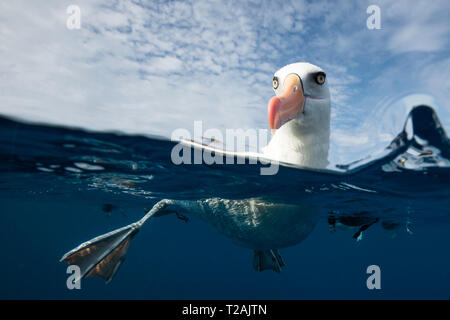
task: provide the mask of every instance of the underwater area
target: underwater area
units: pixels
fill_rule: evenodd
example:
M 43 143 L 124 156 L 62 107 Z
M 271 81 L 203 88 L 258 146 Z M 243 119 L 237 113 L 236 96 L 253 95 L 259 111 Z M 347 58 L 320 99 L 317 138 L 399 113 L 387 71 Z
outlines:
M 157 137 L 91 132 L 71 128 L 25 123 L 4 117 L 0 118 L 0 234 L 3 250 L 0 272 L 3 276 L 0 299 L 329 299 L 450 298 L 450 262 L 447 246 L 450 241 L 450 141 L 433 107 L 422 105 L 411 107 L 401 120 L 403 124 L 396 136 L 377 153 L 347 164 L 334 164 L 325 170 L 316 170 L 281 164 L 276 175 L 259 175 L 264 163 L 227 165 L 215 164 L 174 165 L 169 156 L 176 142 Z M 112 281 L 107 284 L 99 276 L 81 279 L 81 289 L 67 289 L 67 264 L 59 261 L 65 253 L 85 241 L 138 220 L 160 199 L 173 199 L 182 203 L 201 201 L 252 201 L 258 205 L 282 204 L 286 209 L 277 214 L 257 215 L 251 212 L 238 217 L 226 210 L 213 214 L 190 212 L 152 217 L 131 243 L 126 258 Z M 255 271 L 253 250 L 276 249 L 281 259 L 280 270 Z M 372 265 L 380 266 L 381 288 L 369 290 L 367 268 Z

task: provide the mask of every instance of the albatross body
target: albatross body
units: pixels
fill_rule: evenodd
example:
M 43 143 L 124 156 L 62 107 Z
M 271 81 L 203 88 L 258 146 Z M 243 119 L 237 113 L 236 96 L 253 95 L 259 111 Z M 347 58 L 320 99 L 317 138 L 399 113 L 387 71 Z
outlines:
M 238 245 L 254 250 L 253 266 L 258 272 L 269 268 L 279 273 L 284 263 L 277 249 L 297 244 L 307 237 L 314 227 L 318 219 L 318 212 L 315 207 L 307 203 L 286 204 L 269 202 L 258 198 L 235 200 L 217 198 L 185 201 L 164 199 L 155 204 L 141 220 L 93 239 L 82 244 L 64 255 L 61 260 L 79 266 L 81 273 L 80 278 L 97 275 L 109 282 L 113 277 L 124 259 L 131 240 L 149 218 L 174 213 L 183 218 L 185 214 L 194 214 L 207 222 Z M 263 149 L 264 157 L 275 160 L 313 168 L 325 168 L 328 164 L 328 152 L 330 129 L 330 97 L 325 73 L 318 67 L 308 63 L 295 63 L 283 67 L 274 74 L 273 87 L 275 94 L 268 103 L 268 120 L 272 135 L 270 143 Z

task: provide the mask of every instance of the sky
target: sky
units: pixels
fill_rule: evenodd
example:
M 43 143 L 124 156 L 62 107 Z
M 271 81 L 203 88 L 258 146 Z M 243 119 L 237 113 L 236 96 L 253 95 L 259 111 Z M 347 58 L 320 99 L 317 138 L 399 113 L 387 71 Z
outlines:
M 265 1 L 128 1 L 72 0 L 22 1 L 0 1 L 0 114 L 28 121 L 78 127 L 91 130 L 170 136 L 176 128 L 193 129 L 194 120 L 202 120 L 204 128 L 232 129 L 241 128 L 268 129 L 267 102 L 273 96 L 272 79 L 274 71 L 290 63 L 304 61 L 318 65 L 325 70 L 331 91 L 332 109 L 331 162 L 349 162 L 386 144 L 401 127 L 411 106 L 425 101 L 435 107 L 445 127 L 450 131 L 450 26 L 448 22 L 450 1 L 309 1 L 303 0 Z M 371 4 L 380 7 L 381 29 L 367 29 L 366 22 L 370 15 L 366 11 Z M 66 24 L 71 15 L 66 9 L 72 4 L 80 7 L 80 29 L 69 29 Z

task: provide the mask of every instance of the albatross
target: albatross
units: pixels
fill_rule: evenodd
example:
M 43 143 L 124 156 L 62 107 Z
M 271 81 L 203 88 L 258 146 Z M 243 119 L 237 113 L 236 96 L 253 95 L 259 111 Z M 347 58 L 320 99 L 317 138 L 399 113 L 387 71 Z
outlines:
M 158 202 L 138 221 L 85 242 L 65 254 L 60 260 L 80 267 L 80 276 L 76 281 L 88 276 L 101 276 L 107 283 L 113 278 L 124 259 L 131 241 L 148 219 L 166 214 L 175 213 L 181 218 L 185 214 L 195 214 L 210 224 L 238 245 L 252 249 L 254 253 L 253 266 L 258 271 L 269 269 L 279 272 L 284 263 L 277 249 L 297 244 L 307 237 L 314 227 L 318 219 L 318 213 L 315 207 L 307 203 L 291 204 L 270 202 L 257 198 L 238 200 L 212 198 L 201 200 L 177 200 L 163 199 Z M 272 136 L 268 145 L 262 150 L 264 157 L 278 161 L 313 168 L 325 168 L 328 164 L 328 155 L 330 128 L 330 96 L 325 72 L 319 67 L 309 63 L 301 62 L 288 65 L 275 72 L 272 83 L 275 94 L 268 102 L 268 121 Z
M 273 78 L 273 88 L 276 95 L 269 100 L 268 107 L 268 115 L 269 125 L 273 136 L 269 143 L 263 150 L 264 155 L 271 159 L 312 168 L 325 168 L 328 164 L 328 157 L 330 130 L 330 95 L 325 72 L 319 67 L 309 63 L 302 62 L 287 65 L 276 72 Z

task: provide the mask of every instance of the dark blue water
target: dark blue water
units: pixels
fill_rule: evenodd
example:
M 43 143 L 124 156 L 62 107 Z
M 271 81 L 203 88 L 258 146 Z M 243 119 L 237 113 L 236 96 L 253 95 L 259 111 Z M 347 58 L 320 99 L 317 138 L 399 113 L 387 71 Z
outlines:
M 173 165 L 169 154 L 175 143 L 163 139 L 105 133 L 97 133 L 65 128 L 26 124 L 0 117 L 0 240 L 2 245 L 0 298 L 65 298 L 231 299 L 364 298 L 450 298 L 450 259 L 448 253 L 450 238 L 450 142 L 433 109 L 424 106 L 413 109 L 405 121 L 405 128 L 392 143 L 387 145 L 382 157 L 371 157 L 327 170 L 312 170 L 281 165 L 278 174 L 271 176 L 259 175 L 262 164 L 228 165 Z M 252 266 L 253 250 L 236 244 L 236 237 L 266 228 L 264 232 L 273 237 L 280 236 L 265 225 L 254 225 L 250 231 L 243 225 L 236 224 L 230 232 L 228 224 L 218 223 L 231 215 L 224 211 L 215 217 L 201 216 L 187 212 L 185 220 L 172 215 L 151 218 L 132 242 L 124 262 L 111 282 L 107 284 L 99 277 L 91 277 L 81 280 L 81 290 L 69 290 L 66 285 L 66 264 L 58 261 L 62 255 L 82 242 L 138 220 L 160 199 L 199 200 L 209 198 L 226 199 L 236 201 L 257 198 L 267 202 L 294 205 L 307 205 L 317 211 L 317 221 L 301 242 L 295 240 L 298 235 L 288 227 L 303 222 L 301 216 L 277 216 L 274 222 L 286 226 L 284 237 L 292 239 L 293 245 L 277 249 L 285 263 L 281 274 L 268 270 L 258 273 Z M 379 265 L 381 272 L 381 289 L 368 290 L 366 268 L 371 265 Z

